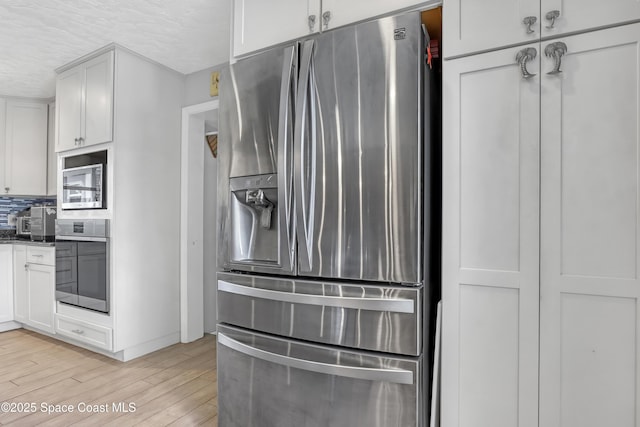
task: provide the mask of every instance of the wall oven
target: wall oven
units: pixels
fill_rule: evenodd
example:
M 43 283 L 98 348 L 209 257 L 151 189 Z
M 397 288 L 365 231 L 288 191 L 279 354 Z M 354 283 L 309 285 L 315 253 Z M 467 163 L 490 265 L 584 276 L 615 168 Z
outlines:
M 107 158 L 107 151 L 98 152 L 68 157 L 63 160 L 64 164 L 62 172 L 62 196 L 61 207 L 64 210 L 77 209 L 106 209 L 105 188 L 106 181 L 105 178 Z
M 107 219 L 58 219 L 56 223 L 56 300 L 62 303 L 80 307 L 108 314 L 110 308 L 109 299 L 110 290 L 109 279 L 109 224 Z

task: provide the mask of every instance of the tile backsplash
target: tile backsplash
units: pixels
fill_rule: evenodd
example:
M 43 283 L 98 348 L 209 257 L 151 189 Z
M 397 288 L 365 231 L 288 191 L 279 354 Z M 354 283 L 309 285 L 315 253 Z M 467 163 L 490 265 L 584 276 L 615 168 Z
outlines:
M 35 204 L 50 203 L 55 205 L 57 199 L 53 198 L 39 198 L 17 197 L 6 197 L 2 196 L 0 199 L 0 228 L 15 228 L 15 226 L 8 225 L 8 215 L 17 213 L 24 209 L 29 207 Z

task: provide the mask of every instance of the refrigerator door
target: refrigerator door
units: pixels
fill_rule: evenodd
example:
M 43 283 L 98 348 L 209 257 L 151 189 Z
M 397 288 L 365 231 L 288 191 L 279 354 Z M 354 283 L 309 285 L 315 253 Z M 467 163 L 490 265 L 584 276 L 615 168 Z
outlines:
M 307 281 L 254 276 L 243 274 L 218 273 L 218 322 L 297 339 L 389 353 L 418 356 L 422 349 L 422 287 L 380 286 Z
M 219 325 L 217 353 L 218 365 L 225 367 L 218 370 L 218 388 L 224 391 L 218 394 L 218 419 L 221 426 L 299 427 L 352 426 L 393 426 L 402 427 L 419 425 L 423 397 L 419 379 L 421 374 L 421 358 L 395 358 L 286 340 Z
M 327 32 L 303 44 L 301 55 L 301 67 L 296 106 L 296 128 L 294 134 L 294 184 L 297 206 L 298 274 L 308 276 L 416 284 L 422 282 L 422 208 L 423 175 L 422 124 L 423 107 L 422 83 L 424 63 L 424 43 L 419 14 L 411 13 Z
M 220 78 L 219 155 L 218 160 L 219 264 L 224 269 L 264 272 L 279 274 L 295 274 L 295 255 L 292 174 L 292 159 L 293 107 L 297 61 L 296 46 L 271 50 L 238 62 L 223 70 Z

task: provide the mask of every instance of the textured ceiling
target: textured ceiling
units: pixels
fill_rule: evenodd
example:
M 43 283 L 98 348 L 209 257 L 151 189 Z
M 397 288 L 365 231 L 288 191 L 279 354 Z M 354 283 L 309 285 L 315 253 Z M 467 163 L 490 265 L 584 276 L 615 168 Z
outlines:
M 230 7 L 231 0 L 0 0 L 0 95 L 47 98 L 55 96 L 55 69 L 113 41 L 180 72 L 187 74 L 229 61 Z

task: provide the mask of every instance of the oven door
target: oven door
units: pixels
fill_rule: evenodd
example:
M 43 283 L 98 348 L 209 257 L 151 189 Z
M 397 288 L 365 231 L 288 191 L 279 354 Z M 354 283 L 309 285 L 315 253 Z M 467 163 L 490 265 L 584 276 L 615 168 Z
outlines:
M 97 164 L 63 170 L 62 209 L 94 209 L 103 207 L 103 164 Z
M 109 312 L 108 238 L 95 238 L 84 240 L 66 240 L 59 237 L 56 241 L 56 300 L 68 304 L 105 313 Z

